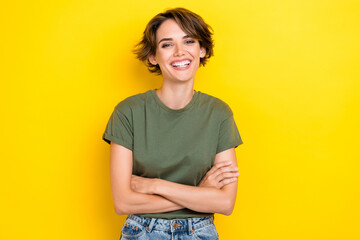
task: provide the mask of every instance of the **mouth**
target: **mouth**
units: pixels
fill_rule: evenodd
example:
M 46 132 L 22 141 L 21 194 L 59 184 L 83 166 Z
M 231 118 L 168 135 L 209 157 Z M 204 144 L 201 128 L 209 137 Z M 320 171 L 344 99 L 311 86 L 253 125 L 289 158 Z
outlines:
M 182 60 L 176 61 L 175 61 L 171 63 L 171 66 L 176 70 L 185 70 L 189 68 L 191 63 L 191 60 L 187 59 Z

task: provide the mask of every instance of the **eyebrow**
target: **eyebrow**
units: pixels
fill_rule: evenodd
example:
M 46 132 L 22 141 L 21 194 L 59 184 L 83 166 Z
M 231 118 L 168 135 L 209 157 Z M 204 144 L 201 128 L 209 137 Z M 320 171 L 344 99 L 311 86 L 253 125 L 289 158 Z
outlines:
M 161 39 L 158 43 L 159 44 L 164 41 L 170 41 L 174 39 L 172 38 L 165 38 Z M 185 35 L 184 37 L 183 35 L 183 39 L 190 38 L 190 36 L 189 35 Z

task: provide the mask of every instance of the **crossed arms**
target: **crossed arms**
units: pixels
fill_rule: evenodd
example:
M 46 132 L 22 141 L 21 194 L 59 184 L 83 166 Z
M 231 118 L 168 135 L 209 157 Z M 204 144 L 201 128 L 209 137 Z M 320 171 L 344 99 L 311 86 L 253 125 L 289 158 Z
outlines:
M 237 187 L 237 177 L 238 177 L 236 156 L 234 147 L 219 153 L 216 155 L 214 165 L 206 174 L 198 186 L 191 186 L 175 183 L 160 179 L 145 178 L 132 175 L 133 158 L 132 151 L 118 144 L 111 142 L 110 157 L 110 169 L 111 189 L 116 213 L 120 215 L 125 214 L 157 213 L 178 210 L 183 208 L 187 208 L 198 212 L 217 213 L 228 215 L 232 213 L 236 199 Z

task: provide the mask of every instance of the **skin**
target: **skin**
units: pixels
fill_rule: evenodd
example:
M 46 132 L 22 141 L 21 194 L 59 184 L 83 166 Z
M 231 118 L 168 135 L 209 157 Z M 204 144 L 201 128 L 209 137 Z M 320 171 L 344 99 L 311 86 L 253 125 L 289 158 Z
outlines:
M 154 65 L 159 64 L 163 78 L 162 87 L 157 90 L 157 94 L 164 104 L 173 109 L 179 109 L 185 107 L 190 101 L 194 93 L 194 89 L 193 88 L 195 76 L 200 63 L 200 59 L 206 55 L 206 52 L 204 48 L 200 48 L 199 42 L 195 39 L 185 36 L 187 36 L 174 20 L 169 19 L 161 24 L 156 34 L 157 47 L 155 56 L 150 56 L 149 61 Z M 181 60 L 183 59 L 187 59 L 191 60 L 190 68 L 185 71 L 179 71 L 174 69 L 171 65 L 172 62 Z M 165 39 L 172 39 L 170 40 L 161 41 Z
M 110 167 L 111 187 L 116 214 L 123 214 L 158 213 L 188 208 L 198 212 L 217 213 L 228 215 L 232 213 L 236 199 L 238 171 L 235 150 L 231 148 L 216 154 L 214 165 L 207 173 L 198 186 L 190 186 L 159 179 L 144 178 L 132 175 L 133 158 L 132 151 L 112 141 L 110 153 Z M 174 20 L 169 19 L 162 23 L 157 31 L 156 37 L 158 45 L 155 56 L 150 56 L 149 61 L 154 65 L 159 64 L 164 79 L 161 88 L 156 91 L 161 101 L 170 108 L 177 109 L 185 107 L 191 100 L 194 93 L 193 86 L 196 72 L 199 67 L 200 60 L 206 53 L 197 40 L 187 36 Z M 190 65 L 185 67 L 173 67 L 172 63 L 184 60 L 185 59 L 191 61 Z

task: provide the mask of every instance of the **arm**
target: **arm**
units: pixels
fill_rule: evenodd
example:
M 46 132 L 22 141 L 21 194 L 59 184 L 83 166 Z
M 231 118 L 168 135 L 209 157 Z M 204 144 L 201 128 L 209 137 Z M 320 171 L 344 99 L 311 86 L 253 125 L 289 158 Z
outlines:
M 118 144 L 111 142 L 110 157 L 110 167 L 111 189 L 116 213 L 120 215 L 123 214 L 150 213 L 155 213 L 172 211 L 184 208 L 182 205 L 173 202 L 161 196 L 139 193 L 132 190 L 130 183 L 132 174 L 133 158 L 132 151 Z
M 220 174 L 220 178 L 225 179 L 221 182 L 223 187 L 219 188 L 209 187 L 202 183 L 197 187 L 180 184 L 160 179 L 146 179 L 144 183 L 137 191 L 160 195 L 180 205 L 198 212 L 205 212 L 220 213 L 225 215 L 229 215 L 232 213 L 236 198 L 237 188 L 237 179 L 234 175 L 233 171 L 238 171 L 234 169 L 237 165 L 235 149 L 232 148 L 217 154 L 215 158 L 215 165 L 219 165 L 219 163 L 225 162 L 230 160 L 233 167 L 223 167 L 219 169 L 211 169 L 205 177 L 205 181 L 209 181 L 214 176 L 218 178 L 214 172 L 222 172 L 226 175 L 227 173 L 230 177 Z

